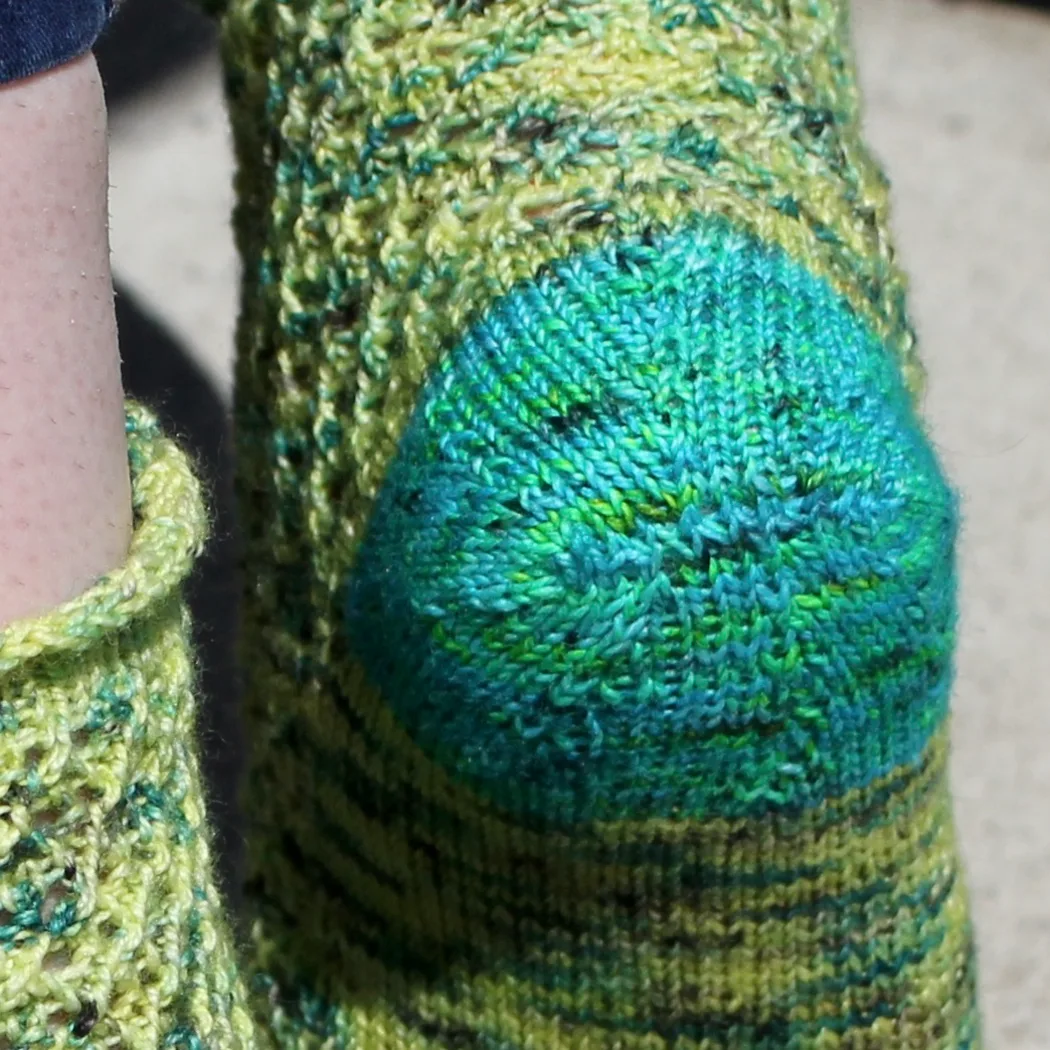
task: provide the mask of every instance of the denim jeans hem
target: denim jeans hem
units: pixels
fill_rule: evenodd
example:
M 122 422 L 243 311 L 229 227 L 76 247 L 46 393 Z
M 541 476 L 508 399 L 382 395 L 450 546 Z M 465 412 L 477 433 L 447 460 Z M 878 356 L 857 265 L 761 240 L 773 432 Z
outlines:
M 90 50 L 105 26 L 113 5 L 112 0 L 0 0 L 0 83 L 15 81 L 56 67 Z

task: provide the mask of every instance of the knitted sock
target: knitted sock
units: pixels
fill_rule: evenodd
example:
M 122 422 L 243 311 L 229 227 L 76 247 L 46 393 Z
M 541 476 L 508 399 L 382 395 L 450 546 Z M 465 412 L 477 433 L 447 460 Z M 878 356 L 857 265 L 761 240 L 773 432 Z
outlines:
M 0 630 L 0 1046 L 12 1050 L 34 1047 L 119 1047 L 136 1050 L 248 1047 L 253 1031 L 212 879 L 193 736 L 194 709 L 185 617 L 178 589 L 201 542 L 204 523 L 199 491 L 184 461 L 142 409 L 132 407 L 127 415 L 137 527 L 127 563 L 80 598 L 47 615 Z
M 979 1041 L 967 900 L 957 864 L 945 771 L 955 600 L 955 504 L 913 409 L 921 378 L 887 230 L 887 185 L 862 143 L 844 4 L 832 0 L 230 0 L 224 20 L 229 83 L 240 160 L 238 232 L 247 267 L 238 377 L 239 446 L 249 574 L 246 662 L 255 758 L 246 799 L 253 832 L 254 992 L 280 1043 L 289 1047 L 700 1050 L 975 1048 Z

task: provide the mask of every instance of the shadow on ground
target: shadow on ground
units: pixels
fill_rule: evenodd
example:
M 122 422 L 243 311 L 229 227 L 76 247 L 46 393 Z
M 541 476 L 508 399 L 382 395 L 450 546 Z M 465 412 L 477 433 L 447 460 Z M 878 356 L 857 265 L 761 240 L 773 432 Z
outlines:
M 194 617 L 196 650 L 200 668 L 200 739 L 222 881 L 236 898 L 242 839 L 234 800 L 242 753 L 235 647 L 239 589 L 232 490 L 232 460 L 228 411 L 221 397 L 185 347 L 151 315 L 147 306 L 118 286 L 117 309 L 124 377 L 129 395 L 157 410 L 167 428 L 194 457 L 208 490 L 213 523 L 211 542 L 190 586 L 189 598 Z M 117 110 L 145 90 L 161 87 L 165 79 L 202 57 L 214 44 L 214 29 L 206 18 L 178 0 L 128 0 L 96 50 L 111 109 Z
M 148 315 L 136 299 L 118 286 L 117 305 L 124 379 L 128 394 L 156 411 L 167 429 L 193 457 L 206 488 L 212 521 L 210 542 L 190 584 L 188 597 L 194 618 L 194 639 L 200 670 L 200 736 L 205 776 L 210 790 L 210 807 L 223 881 L 231 892 L 239 883 L 240 835 L 235 802 L 243 746 L 239 717 L 239 692 L 235 653 L 239 591 L 232 484 L 231 436 L 226 406 L 202 371 L 168 331 Z
M 215 32 L 211 21 L 183 0 L 127 0 L 96 49 L 110 107 L 118 107 L 146 89 L 156 85 L 215 46 Z

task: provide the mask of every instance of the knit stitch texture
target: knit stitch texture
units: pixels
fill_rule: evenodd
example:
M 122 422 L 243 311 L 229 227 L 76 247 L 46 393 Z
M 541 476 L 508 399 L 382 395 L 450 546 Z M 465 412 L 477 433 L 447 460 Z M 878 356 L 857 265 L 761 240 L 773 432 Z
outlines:
M 838 0 L 229 0 L 223 26 L 239 166 L 237 231 L 246 266 L 238 367 L 238 452 L 249 571 L 245 656 L 253 760 L 245 798 L 252 834 L 253 986 L 279 1044 L 291 1047 L 822 1048 L 957 1050 L 979 1046 L 971 933 L 944 774 L 955 611 L 955 502 L 914 411 L 923 380 L 888 228 L 887 182 L 863 143 L 845 5 Z
M 13 624 L 0 632 L 0 1045 L 13 1049 L 123 1046 L 132 1050 L 244 1046 L 254 1033 L 212 877 L 194 734 L 191 664 L 180 587 L 202 542 L 205 523 L 199 488 L 185 460 L 141 408 L 130 406 L 128 422 L 136 526 L 126 566 L 98 582 L 87 594 L 43 617 Z
M 247 790 L 250 922 L 242 991 L 212 888 L 192 737 L 191 669 L 177 587 L 200 540 L 200 503 L 185 464 L 139 409 L 129 413 L 139 523 L 130 564 L 73 605 L 0 636 L 0 1050 L 34 1046 L 328 1050 L 970 1050 L 980 1047 L 972 933 L 947 789 L 948 708 L 954 638 L 956 502 L 915 411 L 922 378 L 888 230 L 887 184 L 863 145 L 844 5 L 830 0 L 218 0 L 239 166 L 236 229 L 245 264 L 237 379 L 239 489 L 246 534 L 245 676 L 252 755 Z

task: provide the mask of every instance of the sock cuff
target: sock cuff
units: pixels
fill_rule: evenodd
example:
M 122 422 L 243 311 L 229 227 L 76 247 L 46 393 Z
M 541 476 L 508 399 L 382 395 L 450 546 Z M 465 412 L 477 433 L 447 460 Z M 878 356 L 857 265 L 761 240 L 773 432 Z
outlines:
M 41 655 L 60 662 L 73 673 L 86 652 L 148 617 L 172 597 L 188 575 L 205 539 L 207 522 L 200 486 L 184 454 L 162 433 L 154 416 L 142 406 L 129 402 L 126 413 L 135 525 L 130 550 L 123 566 L 101 578 L 83 594 L 41 616 L 19 620 L 0 631 L 0 688 L 6 688 L 11 676 L 32 676 L 30 662 Z
M 126 562 L 77 598 L 44 615 L 11 624 L 0 636 L 0 998 L 5 1046 L 111 1044 L 147 1050 L 159 1045 L 222 1048 L 250 1044 L 253 1034 L 211 870 L 209 837 L 195 745 L 194 669 L 180 588 L 202 546 L 206 520 L 199 486 L 184 455 L 162 435 L 154 418 L 140 406 L 128 406 L 127 421 L 136 528 Z

